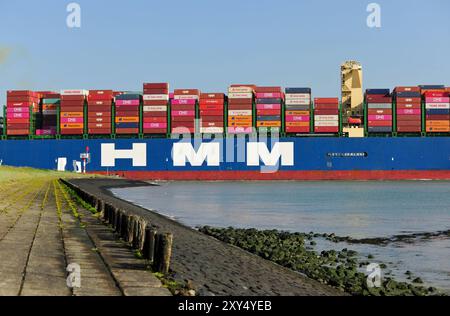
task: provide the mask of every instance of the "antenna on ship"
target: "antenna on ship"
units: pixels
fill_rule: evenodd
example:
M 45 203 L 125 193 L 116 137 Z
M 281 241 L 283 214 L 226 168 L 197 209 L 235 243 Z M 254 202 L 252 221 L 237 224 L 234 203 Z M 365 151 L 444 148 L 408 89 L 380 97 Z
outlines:
M 341 66 L 341 87 L 343 132 L 349 135 L 349 137 L 364 137 L 364 130 L 363 126 L 364 118 L 363 99 L 364 101 L 363 90 L 363 83 L 362 66 L 360 62 L 351 60 L 352 61 L 345 61 Z

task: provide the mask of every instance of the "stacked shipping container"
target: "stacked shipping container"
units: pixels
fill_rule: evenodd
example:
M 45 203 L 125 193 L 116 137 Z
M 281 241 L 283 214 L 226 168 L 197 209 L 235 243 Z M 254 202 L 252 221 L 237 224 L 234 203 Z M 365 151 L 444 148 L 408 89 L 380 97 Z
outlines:
M 143 100 L 143 134 L 166 134 L 168 129 L 168 113 L 169 91 L 169 83 L 144 83 L 143 87 L 144 91 Z
M 88 134 L 93 135 L 106 135 L 112 133 L 112 110 L 113 90 L 90 90 L 88 98 Z
M 200 98 L 200 91 L 197 89 L 178 89 L 174 91 L 174 98 L 171 104 L 171 129 L 173 134 L 192 134 L 196 133 L 196 117 L 197 105 Z
M 397 133 L 417 133 L 421 132 L 422 128 L 422 112 L 421 95 L 419 87 L 398 87 L 394 89 L 394 94 L 396 105 L 396 117 Z
M 281 87 L 258 87 L 255 89 L 256 95 L 256 124 L 258 132 L 268 132 L 268 131 L 280 133 L 282 123 L 281 118 L 282 104 L 284 99 L 284 95 Z
M 231 85 L 228 90 L 228 120 L 227 129 L 229 134 L 248 134 L 253 133 L 253 108 L 255 88 L 257 88 L 253 85 L 241 85 Z
M 314 131 L 317 133 L 331 133 L 335 134 L 339 133 L 339 98 L 315 98 L 314 103 Z
M 117 95 L 115 98 L 115 121 L 116 125 L 115 132 L 117 134 L 138 134 L 140 131 L 140 110 L 141 94 L 137 93 L 129 92 L 128 92 Z
M 6 121 L 7 135 L 14 136 L 24 136 L 30 134 L 31 114 L 39 111 L 39 95 L 32 91 L 7 91 L 7 98 Z
M 389 133 L 393 131 L 393 122 L 392 101 L 392 97 L 389 89 L 367 89 L 365 97 L 366 101 L 367 113 L 367 129 L 369 133 Z
M 442 90 L 428 91 L 424 93 L 426 113 L 426 131 L 430 133 L 446 133 L 450 132 L 450 97 L 449 93 L 444 90 L 446 89 L 440 89 Z
M 222 93 L 202 93 L 200 96 L 200 101 L 199 105 L 201 124 L 200 129 L 200 133 L 209 134 L 224 134 L 224 121 L 225 99 L 225 95 Z
M 61 90 L 60 117 L 60 131 L 61 135 L 80 135 L 84 134 L 84 115 L 85 101 L 88 94 L 87 90 Z
M 285 133 L 310 133 L 311 104 L 311 88 L 285 88 Z
M 40 110 L 42 122 L 40 126 L 36 130 L 36 136 L 55 136 L 57 133 L 57 119 L 58 113 L 60 106 L 60 99 L 61 97 L 59 93 L 53 92 L 39 92 L 42 99 L 41 112 Z

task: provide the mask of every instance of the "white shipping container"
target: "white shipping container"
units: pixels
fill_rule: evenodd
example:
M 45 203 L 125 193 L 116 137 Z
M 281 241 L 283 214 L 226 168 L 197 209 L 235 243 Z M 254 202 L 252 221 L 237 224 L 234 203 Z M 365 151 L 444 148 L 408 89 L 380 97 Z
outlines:
M 143 106 L 143 111 L 146 112 L 152 112 L 167 111 L 167 106 Z
M 230 87 L 228 90 L 229 93 L 253 93 L 253 88 L 249 87 Z
M 169 99 L 169 95 L 165 94 L 145 94 L 147 95 L 143 95 L 143 100 L 150 101 L 155 100 L 168 101 Z
M 176 100 L 198 100 L 199 98 L 199 96 L 197 95 L 175 95 L 174 98 Z
M 72 89 L 70 90 L 61 90 L 60 93 L 62 95 L 70 96 L 83 95 L 87 96 L 89 93 L 89 91 L 88 90 Z
M 200 133 L 211 134 L 219 134 L 224 133 L 224 128 L 222 127 L 201 127 L 200 129 Z
M 253 93 L 229 93 L 228 98 L 234 99 L 238 98 L 239 99 L 252 99 L 253 97 Z
M 229 110 L 228 112 L 229 116 L 251 116 L 252 114 L 252 110 Z
M 315 121 L 337 121 L 339 120 L 338 115 L 315 115 Z
M 320 127 L 337 127 L 339 125 L 337 121 L 315 121 L 314 124 L 315 126 Z
M 296 99 L 294 100 L 286 100 L 285 103 L 287 105 L 310 105 L 311 101 L 310 99 Z
M 299 99 L 311 99 L 311 95 L 309 94 L 285 94 L 286 99 L 292 99 L 290 100 Z
M 450 103 L 426 103 L 426 109 L 450 109 Z

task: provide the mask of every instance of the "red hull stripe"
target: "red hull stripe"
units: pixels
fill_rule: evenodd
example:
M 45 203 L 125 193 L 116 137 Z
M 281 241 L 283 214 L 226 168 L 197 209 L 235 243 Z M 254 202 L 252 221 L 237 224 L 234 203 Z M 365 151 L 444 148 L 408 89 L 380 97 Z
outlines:
M 450 180 L 450 170 L 419 171 L 415 170 L 389 171 L 375 170 L 373 171 L 280 171 L 273 173 L 262 173 L 258 171 L 117 171 L 107 173 L 110 175 L 117 175 L 128 179 L 137 180 L 165 180 L 169 181 L 173 180 L 194 181 L 198 180 L 209 181 L 264 181 L 283 180 L 287 181 L 298 180 L 426 180 Z M 98 174 L 106 175 L 106 172 L 94 172 Z

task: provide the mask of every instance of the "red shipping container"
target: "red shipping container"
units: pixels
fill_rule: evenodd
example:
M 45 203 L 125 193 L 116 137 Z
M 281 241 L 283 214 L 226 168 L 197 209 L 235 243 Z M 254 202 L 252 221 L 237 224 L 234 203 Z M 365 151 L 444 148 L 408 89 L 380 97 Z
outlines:
M 368 109 L 368 115 L 392 115 L 392 109 Z
M 421 91 L 420 87 L 405 87 L 399 86 L 401 87 L 396 87 L 394 90 L 394 91 L 399 92 L 419 92 Z
M 88 117 L 111 117 L 111 111 L 103 111 L 99 112 L 93 111 L 88 111 Z
M 22 136 L 29 135 L 29 129 L 8 129 L 7 131 L 7 135 L 12 136 Z
M 200 95 L 200 91 L 197 89 L 175 89 L 174 91 L 174 95 Z
M 112 117 L 89 117 L 88 120 L 89 123 L 107 123 L 111 124 L 112 119 L 110 118 Z
M 202 121 L 202 127 L 224 127 L 224 124 L 222 120 L 222 122 L 214 121 Z
M 166 129 L 156 128 L 150 128 L 146 129 L 143 129 L 144 134 L 166 134 L 167 132 L 167 130 Z
M 30 122 L 29 118 L 22 119 L 20 118 L 7 118 L 7 123 L 10 124 L 8 123 L 23 124 L 28 124 Z
M 286 126 L 286 132 L 289 133 L 309 133 L 310 131 L 310 127 L 308 126 L 304 127 L 292 126 Z
M 7 93 L 7 97 L 15 97 L 19 96 L 19 97 L 23 96 L 28 97 L 36 96 L 36 93 L 30 90 L 8 90 Z
M 139 129 L 137 128 L 116 128 L 116 134 L 137 134 L 139 133 Z
M 111 107 L 112 105 L 112 101 L 108 100 L 91 100 L 86 103 L 88 103 L 88 107 L 96 107 L 107 106 Z
M 223 102 L 225 98 L 225 95 L 222 93 L 201 93 L 200 98 L 201 101 L 212 100 L 218 100 Z
M 172 105 L 171 108 L 172 110 L 177 111 L 195 111 L 195 105 Z
M 195 127 L 195 122 L 193 121 L 190 122 L 186 121 L 187 122 L 172 122 L 171 126 L 174 128 L 178 127 L 182 127 L 193 128 Z
M 168 95 L 169 93 L 169 89 L 167 88 L 145 88 L 144 86 L 143 93 L 145 95 Z
M 222 122 L 224 121 L 224 117 L 222 116 L 204 116 L 206 117 L 202 117 L 201 120 L 205 122 Z
M 401 97 L 403 98 L 397 98 L 396 101 L 397 105 L 399 103 L 411 103 L 415 104 L 417 103 L 421 104 L 422 100 L 421 98 L 405 98 Z
M 7 130 L 14 129 L 29 129 L 30 125 L 28 120 L 27 122 L 23 123 L 7 123 Z
M 143 120 L 144 123 L 151 123 L 155 122 L 160 123 L 167 123 L 167 117 L 144 117 Z
M 192 122 L 196 119 L 195 118 L 194 116 L 172 116 L 172 122 Z
M 280 87 L 256 87 L 255 90 L 256 93 L 282 93 L 282 88 Z
M 446 91 L 436 92 L 432 91 L 428 91 L 424 93 L 425 97 L 431 97 L 429 98 L 436 97 L 448 97 L 449 95 Z
M 61 101 L 85 101 L 85 98 L 87 98 L 83 95 L 61 95 Z
M 200 113 L 201 116 L 209 115 L 210 116 L 222 116 L 224 115 L 223 111 L 217 110 L 201 110 Z
M 314 112 L 315 115 L 337 115 L 339 114 L 339 110 L 337 109 L 315 109 Z
M 398 122 L 399 120 L 408 121 L 421 121 L 421 115 L 398 115 L 397 118 Z
M 224 100 L 218 99 L 201 99 L 199 103 L 201 105 L 222 105 L 224 104 Z
M 61 128 L 60 130 L 60 134 L 63 135 L 81 135 L 85 132 L 84 131 L 83 129 L 69 129 Z
M 90 123 L 88 127 L 91 128 L 98 128 L 103 129 L 112 127 L 111 126 L 111 124 L 109 123 Z
M 144 83 L 143 86 L 144 89 L 169 89 L 169 84 L 167 83 Z
M 402 127 L 405 126 L 421 127 L 421 123 L 420 119 L 419 121 L 404 121 L 400 120 L 398 121 L 397 122 L 397 127 L 402 126 Z
M 89 128 L 88 131 L 89 134 L 93 135 L 95 134 L 100 135 L 104 135 L 111 134 L 111 128 L 99 129 L 101 128 Z
M 113 91 L 111 90 L 91 90 L 89 91 L 88 100 L 100 101 L 102 100 L 104 101 L 108 101 L 113 99 Z
M 29 107 L 34 105 L 34 103 L 28 102 L 13 102 L 7 101 L 7 108 L 20 107 L 26 107 L 30 108 Z
M 116 111 L 139 111 L 139 105 L 116 105 Z
M 253 105 L 251 104 L 234 104 L 232 105 L 228 105 L 228 110 L 251 110 L 253 109 Z
M 37 98 L 28 97 L 24 96 L 14 96 L 12 97 L 7 97 L 7 102 L 10 103 L 22 102 L 35 103 L 39 103 L 39 99 Z
M 243 105 L 241 104 L 249 105 L 253 105 L 253 98 L 237 98 L 235 99 L 229 99 L 228 101 L 228 105 Z
M 143 112 L 143 117 L 167 117 L 168 113 L 169 112 L 161 111 L 155 111 L 153 112 Z
M 224 109 L 224 105 L 223 104 L 213 105 L 204 105 L 200 104 L 199 107 L 200 110 L 209 110 L 222 111 L 222 113 Z
M 157 100 L 144 100 L 143 103 L 144 106 L 167 106 L 168 104 L 168 102 L 167 101 Z
M 337 133 L 339 132 L 339 128 L 337 127 L 321 127 L 315 126 L 314 131 L 317 133 Z
M 392 122 L 391 120 L 388 120 L 384 121 L 368 121 L 368 126 L 375 127 L 388 127 L 392 126 Z
M 406 103 L 408 104 L 404 103 L 406 104 L 398 104 L 396 105 L 397 109 L 421 109 L 421 104 L 414 104 Z
M 384 96 L 378 95 L 367 95 L 366 98 L 367 103 L 392 103 L 392 99 L 393 98 Z
M 314 101 L 315 104 L 333 104 L 337 106 L 339 103 L 339 99 L 337 98 L 315 98 Z
M 281 114 L 280 110 L 257 110 L 257 115 L 260 116 L 266 116 L 264 115 L 271 116 L 276 116 Z
M 448 115 L 426 115 L 426 120 L 449 120 L 450 116 Z
M 84 102 L 82 101 L 61 101 L 60 106 L 62 107 L 60 108 L 67 107 L 82 107 L 84 106 Z
M 421 132 L 421 126 L 417 127 L 413 126 L 398 126 L 397 128 L 397 132 L 404 133 L 417 133 Z

